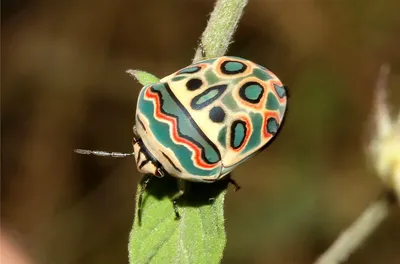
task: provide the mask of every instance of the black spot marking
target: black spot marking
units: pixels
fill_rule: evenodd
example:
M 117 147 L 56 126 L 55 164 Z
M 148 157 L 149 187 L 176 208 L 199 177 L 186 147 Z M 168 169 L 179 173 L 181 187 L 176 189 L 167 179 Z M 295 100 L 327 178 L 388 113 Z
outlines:
M 224 61 L 221 65 L 221 72 L 227 75 L 233 75 L 245 72 L 247 68 L 247 65 L 239 61 L 227 60 L 228 61 Z
M 203 82 L 199 79 L 195 78 L 191 79 L 186 83 L 186 85 L 187 89 L 191 91 L 197 90 L 198 89 L 202 86 Z
M 209 113 L 209 117 L 212 121 L 216 123 L 220 123 L 224 121 L 225 117 L 225 112 L 222 108 L 217 106 L 212 108 Z
M 225 91 L 228 86 L 229 85 L 222 84 L 224 85 L 218 85 L 211 87 L 194 97 L 191 102 L 191 107 L 196 110 L 200 110 L 205 107 L 209 105 L 215 101 L 220 98 L 220 97 Z

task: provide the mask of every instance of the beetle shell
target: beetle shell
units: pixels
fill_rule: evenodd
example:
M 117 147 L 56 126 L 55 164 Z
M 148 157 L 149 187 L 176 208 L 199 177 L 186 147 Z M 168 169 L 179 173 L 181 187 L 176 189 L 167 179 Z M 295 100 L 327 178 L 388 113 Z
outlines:
M 147 150 L 156 161 L 172 176 L 190 181 L 211 182 L 217 180 L 231 172 L 235 167 L 258 152 L 276 135 L 283 120 L 287 104 L 286 91 L 280 80 L 269 70 L 248 60 L 236 57 L 224 56 L 200 61 L 163 78 L 157 83 L 143 87 L 139 95 L 136 114 L 136 126 L 137 132 Z

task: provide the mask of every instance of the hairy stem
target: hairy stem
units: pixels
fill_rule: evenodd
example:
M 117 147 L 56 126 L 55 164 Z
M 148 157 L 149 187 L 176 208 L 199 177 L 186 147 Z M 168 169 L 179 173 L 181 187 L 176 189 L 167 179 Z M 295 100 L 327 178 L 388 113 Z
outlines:
M 207 26 L 201 37 L 201 42 L 205 49 L 207 58 L 223 56 L 226 52 L 236 29 L 239 21 L 243 13 L 243 10 L 248 1 L 246 0 L 218 0 L 208 22 Z M 194 63 L 202 59 L 202 54 L 200 46 L 196 52 L 193 61 Z

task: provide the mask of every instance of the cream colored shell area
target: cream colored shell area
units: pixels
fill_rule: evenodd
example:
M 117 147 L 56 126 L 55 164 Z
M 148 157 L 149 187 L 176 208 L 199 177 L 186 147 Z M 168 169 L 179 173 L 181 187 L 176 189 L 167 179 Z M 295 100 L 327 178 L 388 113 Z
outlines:
M 237 99 L 240 87 L 238 84 L 239 78 L 241 84 L 246 78 L 251 76 L 250 80 L 255 80 L 254 76 L 251 74 L 253 69 L 256 65 L 249 61 L 245 61 L 246 65 L 251 69 L 246 69 L 246 74 L 239 74 L 231 77 L 227 75 L 227 78 L 222 78 L 219 74 L 220 81 L 211 85 L 213 86 L 221 84 L 229 85 L 222 96 L 209 105 L 199 110 L 192 109 L 191 104 L 192 99 L 210 87 L 202 74 L 211 67 L 215 68 L 219 60 L 209 65 L 196 73 L 190 74 L 184 74 L 178 75 L 188 77 L 177 81 L 170 80 L 177 75 L 176 73 L 167 76 L 160 80 L 160 82 L 166 82 L 179 101 L 188 111 L 195 122 L 203 132 L 216 146 L 220 152 L 222 164 L 225 168 L 238 165 L 239 163 L 258 150 L 271 139 L 262 139 L 261 144 L 252 150 L 245 153 L 241 151 L 236 151 L 229 147 L 230 137 L 230 128 L 233 121 L 247 117 L 250 120 L 249 114 L 252 112 L 264 115 L 265 107 L 260 108 L 263 110 L 253 109 L 243 104 Z M 209 116 L 210 110 L 217 105 L 225 111 L 225 118 L 223 123 L 216 123 L 211 120 Z M 272 79 L 266 82 L 257 78 L 258 82 L 263 85 L 265 89 L 262 101 L 264 107 L 268 93 L 272 92 L 272 82 L 280 82 L 276 75 L 271 75 Z M 187 81 L 193 78 L 201 79 L 203 83 L 202 87 L 192 92 L 186 88 Z M 224 97 L 232 96 L 239 108 L 233 111 L 222 103 Z M 219 144 L 218 138 L 219 132 L 226 126 L 226 148 Z M 263 130 L 263 122 L 256 129 Z M 276 115 L 280 116 L 278 110 Z M 252 121 L 249 125 L 253 126 Z M 251 127 L 252 131 L 255 128 Z

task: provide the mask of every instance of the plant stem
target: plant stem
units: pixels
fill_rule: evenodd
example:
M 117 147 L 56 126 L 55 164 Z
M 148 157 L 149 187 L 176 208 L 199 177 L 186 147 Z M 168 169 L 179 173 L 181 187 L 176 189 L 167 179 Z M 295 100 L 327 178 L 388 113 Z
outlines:
M 243 10 L 249 0 L 218 0 L 211 15 L 206 28 L 201 37 L 201 41 L 205 49 L 207 58 L 223 56 L 226 52 L 236 29 L 239 21 L 243 13 Z M 200 46 L 196 51 L 193 61 L 194 63 L 202 59 Z
M 385 192 L 365 210 L 353 224 L 342 233 L 326 252 L 321 255 L 315 263 L 316 264 L 337 264 L 342 263 L 348 259 L 350 255 L 356 251 L 388 216 L 391 208 L 395 203 L 396 198 L 392 192 L 386 189 Z

